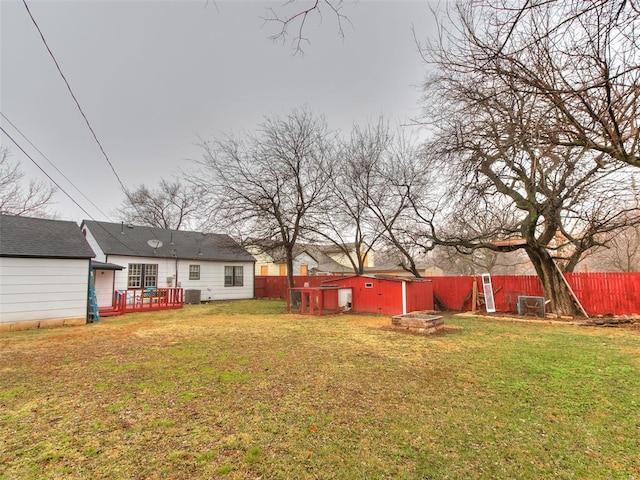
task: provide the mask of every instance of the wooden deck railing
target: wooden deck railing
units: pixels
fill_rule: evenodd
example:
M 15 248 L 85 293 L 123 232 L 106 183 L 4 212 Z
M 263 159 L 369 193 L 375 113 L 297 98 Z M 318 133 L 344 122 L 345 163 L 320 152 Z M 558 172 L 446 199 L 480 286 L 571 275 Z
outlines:
M 182 308 L 184 304 L 184 290 L 181 288 L 159 288 L 155 289 L 136 289 L 118 290 L 114 292 L 113 308 L 107 309 L 101 309 L 101 315 L 114 312 L 110 314 L 118 314 L 147 311 Z

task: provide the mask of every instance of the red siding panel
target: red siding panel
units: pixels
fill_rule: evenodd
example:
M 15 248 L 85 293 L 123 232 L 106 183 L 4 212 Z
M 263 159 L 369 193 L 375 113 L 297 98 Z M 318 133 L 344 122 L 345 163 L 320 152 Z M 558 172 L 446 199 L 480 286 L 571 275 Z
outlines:
M 392 315 L 402 313 L 402 282 L 366 277 L 358 277 L 354 276 L 333 280 L 335 279 L 326 280 L 324 284 L 334 284 L 352 288 L 352 311 L 360 313 L 370 313 Z M 366 287 L 371 284 L 371 288 Z

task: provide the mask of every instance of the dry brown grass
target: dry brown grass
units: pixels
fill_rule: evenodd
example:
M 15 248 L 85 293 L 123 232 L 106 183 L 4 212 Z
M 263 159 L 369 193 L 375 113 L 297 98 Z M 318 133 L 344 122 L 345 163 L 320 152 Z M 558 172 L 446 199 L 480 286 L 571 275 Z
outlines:
M 451 318 L 447 333 L 427 338 L 388 330 L 389 318 L 372 316 L 334 316 L 318 318 L 285 314 L 282 302 L 250 301 L 188 306 L 184 310 L 130 315 L 87 326 L 0 334 L 0 479 L 47 478 L 229 478 L 363 478 L 639 478 L 640 337 L 627 331 L 533 325 Z

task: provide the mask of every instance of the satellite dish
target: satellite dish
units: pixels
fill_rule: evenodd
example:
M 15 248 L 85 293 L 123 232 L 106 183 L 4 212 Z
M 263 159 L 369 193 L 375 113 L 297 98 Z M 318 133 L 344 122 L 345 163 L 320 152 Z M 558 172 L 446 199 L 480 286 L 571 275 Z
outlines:
M 159 240 L 155 239 L 152 239 L 147 242 L 149 246 L 155 249 L 160 248 L 163 244 L 163 242 Z

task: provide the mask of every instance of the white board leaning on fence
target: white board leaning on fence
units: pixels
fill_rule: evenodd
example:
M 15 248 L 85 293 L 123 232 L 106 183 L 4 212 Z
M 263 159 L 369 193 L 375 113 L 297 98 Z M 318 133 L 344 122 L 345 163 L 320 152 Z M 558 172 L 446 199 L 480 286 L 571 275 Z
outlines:
M 496 310 L 490 274 L 482 274 L 482 278 L 483 290 L 486 308 L 486 313 L 494 313 Z

